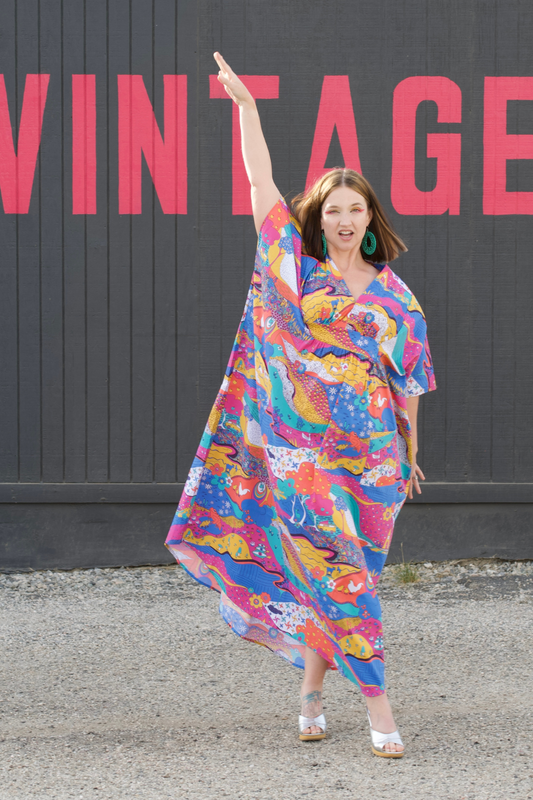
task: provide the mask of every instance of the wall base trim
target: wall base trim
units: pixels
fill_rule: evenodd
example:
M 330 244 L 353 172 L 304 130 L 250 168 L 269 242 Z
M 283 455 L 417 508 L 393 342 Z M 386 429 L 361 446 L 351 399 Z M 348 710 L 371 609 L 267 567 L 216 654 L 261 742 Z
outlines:
M 5 503 L 0 505 L 0 571 L 13 571 L 173 564 L 173 557 L 163 545 L 176 510 L 176 503 Z M 533 559 L 533 503 L 454 504 L 450 503 L 408 503 L 399 515 L 388 560 L 393 563 L 402 560 L 401 544 L 406 561 L 437 561 L 466 558 Z

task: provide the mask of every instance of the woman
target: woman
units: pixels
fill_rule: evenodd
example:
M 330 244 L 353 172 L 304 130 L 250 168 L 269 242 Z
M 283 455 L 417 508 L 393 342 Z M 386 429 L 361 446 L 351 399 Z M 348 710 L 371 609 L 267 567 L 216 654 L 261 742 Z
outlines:
M 366 699 L 374 754 L 385 757 L 403 757 L 403 747 L 385 691 L 381 612 L 376 586 L 390 543 L 395 519 L 404 501 L 424 477 L 416 462 L 416 424 L 418 395 L 435 387 L 424 316 L 414 296 L 388 266 L 377 266 L 407 249 L 391 228 L 369 183 L 351 169 L 333 169 L 295 201 L 293 216 L 273 182 L 270 158 L 253 97 L 218 52 L 219 79 L 240 110 L 243 157 L 250 182 L 254 218 L 259 240 L 252 284 L 225 378 L 211 414 L 166 544 L 193 577 L 221 593 L 220 613 L 239 636 L 264 645 L 304 670 L 299 736 L 303 740 L 323 739 L 327 731 L 322 709 L 322 689 L 326 669 L 337 669 L 359 686 Z

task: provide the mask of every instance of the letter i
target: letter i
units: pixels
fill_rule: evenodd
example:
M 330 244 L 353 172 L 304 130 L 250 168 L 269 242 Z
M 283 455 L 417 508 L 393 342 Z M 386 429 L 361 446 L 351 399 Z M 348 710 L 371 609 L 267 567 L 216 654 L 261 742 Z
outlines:
M 96 104 L 95 75 L 80 75 L 72 75 L 72 214 L 96 214 Z

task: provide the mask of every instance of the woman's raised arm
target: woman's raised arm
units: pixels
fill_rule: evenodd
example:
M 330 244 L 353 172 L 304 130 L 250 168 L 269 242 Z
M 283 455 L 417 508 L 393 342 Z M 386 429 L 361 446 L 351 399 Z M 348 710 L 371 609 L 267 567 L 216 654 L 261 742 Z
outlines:
M 251 186 L 251 196 L 254 221 L 258 233 L 266 216 L 279 199 L 280 194 L 273 181 L 271 159 L 261 126 L 259 116 L 254 99 L 247 88 L 224 60 L 220 53 L 216 52 L 214 57 L 219 67 L 218 79 L 224 86 L 226 91 L 233 101 L 239 106 L 240 116 L 242 150 L 245 167 Z

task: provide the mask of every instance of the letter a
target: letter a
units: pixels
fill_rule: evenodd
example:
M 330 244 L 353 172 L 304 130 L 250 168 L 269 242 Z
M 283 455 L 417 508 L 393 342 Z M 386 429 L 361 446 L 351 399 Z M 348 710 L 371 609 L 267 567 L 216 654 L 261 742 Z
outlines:
M 327 171 L 325 165 L 334 129 L 336 127 L 343 155 L 345 166 L 361 173 L 357 135 L 350 88 L 348 76 L 325 76 L 324 78 L 306 185 L 306 190 Z

